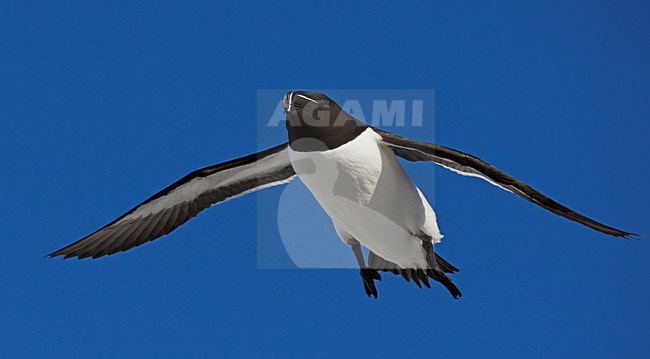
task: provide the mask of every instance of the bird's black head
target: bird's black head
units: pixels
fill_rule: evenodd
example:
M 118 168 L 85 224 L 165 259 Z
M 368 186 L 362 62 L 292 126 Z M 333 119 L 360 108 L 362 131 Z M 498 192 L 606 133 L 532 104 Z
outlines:
M 316 92 L 295 91 L 297 92 L 287 92 L 284 96 L 282 104 L 286 112 L 286 124 L 289 135 L 289 144 L 293 150 L 303 152 L 331 150 L 338 147 L 355 138 L 366 129 L 367 125 L 353 117 L 345 111 L 334 101 L 324 94 Z

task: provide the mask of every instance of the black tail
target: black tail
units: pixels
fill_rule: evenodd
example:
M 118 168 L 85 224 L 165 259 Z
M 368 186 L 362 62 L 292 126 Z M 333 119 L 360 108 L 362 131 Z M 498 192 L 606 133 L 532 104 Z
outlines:
M 427 253 L 433 253 L 433 266 L 430 262 L 430 269 L 425 270 L 408 268 L 401 268 L 396 264 L 384 259 L 371 251 L 368 260 L 368 266 L 377 270 L 386 272 L 390 272 L 397 275 L 401 275 L 408 283 L 412 280 L 420 289 L 422 283 L 430 289 L 429 278 L 439 282 L 445 286 L 456 300 L 463 295 L 452 282 L 450 278 L 445 275 L 445 273 L 453 274 L 460 270 L 452 265 L 441 257 L 434 253 L 431 248 L 430 252 L 425 245 L 425 249 Z M 432 262 L 427 255 L 427 261 Z
M 447 275 L 443 272 L 439 270 L 431 269 L 427 269 L 427 275 L 431 278 L 439 282 L 447 288 L 450 293 L 455 299 L 459 299 L 463 295 L 458 288 Z
M 459 269 L 454 266 L 445 260 L 436 253 L 434 251 L 435 259 L 435 260 L 441 269 L 446 273 L 454 274 L 455 273 L 459 272 Z
M 439 282 L 445 286 L 452 296 L 456 299 L 460 298 L 462 294 L 455 284 L 452 281 L 445 273 L 454 273 L 458 271 L 458 269 L 437 255 L 433 250 L 433 245 L 431 241 L 423 241 L 422 245 L 426 253 L 426 257 L 429 268 L 427 271 L 427 275 L 431 278 Z

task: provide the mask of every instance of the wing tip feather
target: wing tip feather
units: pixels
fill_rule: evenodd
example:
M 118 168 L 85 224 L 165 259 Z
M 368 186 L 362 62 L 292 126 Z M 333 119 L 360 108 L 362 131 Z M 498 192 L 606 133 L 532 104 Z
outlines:
M 626 232 L 624 235 L 618 236 L 617 237 L 626 239 L 631 240 L 641 240 L 646 238 L 646 235 Z

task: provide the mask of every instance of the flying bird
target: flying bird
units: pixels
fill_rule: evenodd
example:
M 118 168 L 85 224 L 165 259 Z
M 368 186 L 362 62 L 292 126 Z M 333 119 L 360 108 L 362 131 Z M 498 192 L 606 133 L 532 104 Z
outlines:
M 160 191 L 95 232 L 49 255 L 53 257 L 97 258 L 125 251 L 168 234 L 212 205 L 265 188 L 285 184 L 298 176 L 329 216 L 340 239 L 351 248 L 359 267 L 365 294 L 377 298 L 378 292 L 374 281 L 381 281 L 380 272 L 390 272 L 416 284 L 430 287 L 429 279 L 440 282 L 456 300 L 462 293 L 448 275 L 459 270 L 434 252 L 434 247 L 442 238 L 434 211 L 423 194 L 406 173 L 397 158 L 415 162 L 431 162 L 462 175 L 480 178 L 558 215 L 602 233 L 616 237 L 638 237 L 638 235 L 611 227 L 591 219 L 564 206 L 531 187 L 474 156 L 440 145 L 413 140 L 369 126 L 353 117 L 323 93 L 297 91 L 285 93 L 282 103 L 286 116 L 287 142 L 263 151 L 194 171 Z M 369 250 L 367 262 L 362 251 L 362 245 Z

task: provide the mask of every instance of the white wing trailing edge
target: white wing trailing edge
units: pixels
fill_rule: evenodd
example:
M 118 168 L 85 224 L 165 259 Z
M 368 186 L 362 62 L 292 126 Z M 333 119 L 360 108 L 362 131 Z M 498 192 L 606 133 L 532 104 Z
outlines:
M 287 153 L 287 143 L 267 149 L 267 150 L 194 171 L 154 195 L 102 228 L 78 241 L 50 254 L 49 257 L 64 256 L 64 258 L 76 257 L 80 259 L 88 257 L 97 258 L 127 250 L 156 239 L 171 232 L 210 206 L 268 187 L 284 184 L 294 178 L 295 174 Z

